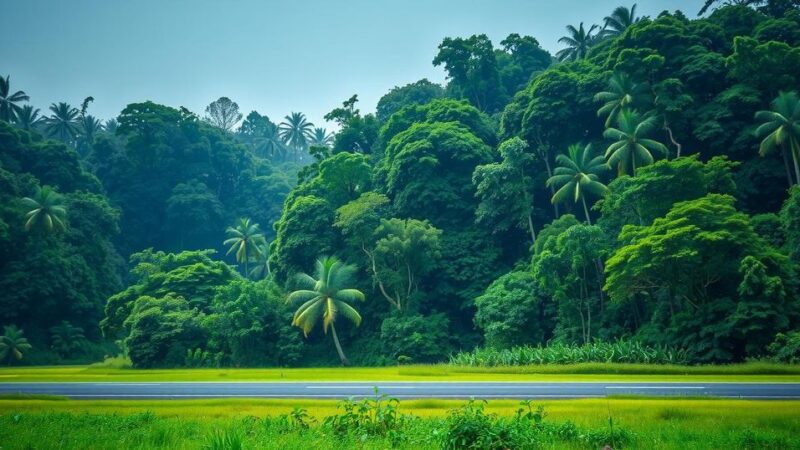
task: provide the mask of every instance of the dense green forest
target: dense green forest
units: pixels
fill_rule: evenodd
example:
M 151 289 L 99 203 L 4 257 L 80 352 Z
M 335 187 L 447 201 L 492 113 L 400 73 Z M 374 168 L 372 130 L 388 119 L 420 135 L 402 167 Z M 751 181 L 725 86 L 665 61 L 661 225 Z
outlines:
M 634 8 L 619 7 L 597 25 L 569 26 L 556 56 L 545 51 L 534 37 L 511 34 L 496 45 L 485 34 L 443 39 L 432 63 L 447 72 L 446 87 L 425 79 L 393 89 L 380 99 L 374 113 L 361 113 L 356 94 L 324 116 L 338 128 L 332 134 L 293 111 L 278 123 L 254 111 L 244 117 L 235 101 L 222 96 L 201 114 L 152 102 L 132 103 L 106 123 L 90 115 L 91 96 L 79 108 L 54 102 L 46 114 L 32 107 L 12 76 L 0 79 L 0 325 L 5 326 L 1 357 L 10 365 L 93 361 L 123 353 L 137 367 L 278 366 L 350 363 L 360 365 L 440 362 L 459 352 L 508 350 L 524 346 L 569 346 L 621 342 L 678 353 L 689 363 L 721 363 L 763 358 L 800 360 L 800 7 L 792 0 L 725 3 L 709 1 L 698 19 L 678 11 L 640 18 Z

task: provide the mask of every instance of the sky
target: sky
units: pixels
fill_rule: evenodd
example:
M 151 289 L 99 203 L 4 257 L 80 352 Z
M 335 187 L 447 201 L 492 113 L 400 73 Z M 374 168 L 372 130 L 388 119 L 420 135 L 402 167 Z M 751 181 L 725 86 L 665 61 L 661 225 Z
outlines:
M 620 0 L 313 0 L 298 1 L 239 0 L 0 0 L 0 76 L 11 75 L 11 90 L 23 89 L 31 98 L 31 104 L 45 111 L 52 102 L 66 101 L 77 107 L 87 95 L 95 98 L 88 112 L 102 119 L 114 118 L 128 103 L 150 100 L 175 107 L 183 106 L 201 115 L 209 103 L 223 95 L 235 100 L 245 115 L 253 109 L 269 116 L 276 123 L 292 111 L 304 112 L 317 126 L 332 128 L 322 117 L 353 94 L 359 94 L 361 112 L 373 112 L 379 98 L 391 89 L 424 78 L 443 84 L 446 73 L 431 63 L 443 38 L 485 33 L 496 45 L 510 33 L 534 36 L 552 54 L 562 47 L 557 42 L 567 24 L 600 23 L 615 7 L 625 3 Z M 638 0 L 638 14 L 654 16 L 664 10 L 681 9 L 692 18 L 700 8 L 701 0 Z

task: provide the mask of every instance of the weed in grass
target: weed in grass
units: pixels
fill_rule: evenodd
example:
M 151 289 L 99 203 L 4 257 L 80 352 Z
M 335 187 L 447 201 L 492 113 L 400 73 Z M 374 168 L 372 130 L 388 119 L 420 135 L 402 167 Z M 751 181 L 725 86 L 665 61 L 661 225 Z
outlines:
M 656 415 L 657 418 L 663 420 L 685 420 L 689 418 L 690 414 L 685 409 L 673 408 L 665 408 L 658 411 Z
M 242 450 L 243 446 L 243 439 L 242 434 L 238 429 L 231 428 L 224 430 L 216 430 L 210 435 L 204 448 L 208 450 Z

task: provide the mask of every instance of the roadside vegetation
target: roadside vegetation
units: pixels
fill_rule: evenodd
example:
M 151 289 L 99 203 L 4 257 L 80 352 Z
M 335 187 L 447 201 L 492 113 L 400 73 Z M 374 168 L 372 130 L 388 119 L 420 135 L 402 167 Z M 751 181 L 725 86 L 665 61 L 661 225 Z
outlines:
M 703 381 L 800 382 L 800 366 L 765 362 L 724 365 L 691 365 L 599 363 L 557 364 L 515 366 L 463 366 L 446 364 L 393 366 L 388 367 L 260 368 L 195 368 L 173 369 L 136 369 L 103 365 L 0 368 L 0 382 L 99 382 L 122 381 L 160 382 L 177 381 L 408 381 L 658 381 Z
M 538 404 L 510 401 L 470 402 L 447 400 L 394 401 L 386 397 L 354 402 L 240 399 L 236 400 L 117 401 L 21 400 L 0 399 L 0 439 L 5 449 L 31 448 L 196 448 L 228 449 L 247 448 L 430 448 L 463 448 L 472 443 L 477 448 L 602 448 L 606 443 L 616 448 L 698 449 L 703 448 L 793 448 L 799 445 L 796 429 L 800 424 L 796 411 L 800 406 L 798 402 L 767 402 L 732 400 L 664 399 L 626 399 L 559 401 Z

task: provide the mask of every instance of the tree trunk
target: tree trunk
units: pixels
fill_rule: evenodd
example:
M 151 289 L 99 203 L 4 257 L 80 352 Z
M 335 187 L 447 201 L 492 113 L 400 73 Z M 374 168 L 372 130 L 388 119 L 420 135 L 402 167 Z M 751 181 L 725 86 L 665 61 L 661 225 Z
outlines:
M 795 173 L 795 180 L 797 184 L 800 184 L 800 166 L 798 162 L 798 158 L 800 158 L 800 146 L 793 138 L 790 142 Z
M 331 325 L 332 335 L 334 342 L 335 346 L 341 361 L 342 365 L 347 366 L 350 364 L 346 357 L 339 342 L 337 333 L 335 327 L 335 326 L 332 322 Z
M 592 225 L 588 209 L 585 201 L 585 197 L 583 196 L 581 196 L 583 207 L 586 217 L 587 223 L 588 225 Z
M 667 132 L 670 140 L 673 145 L 675 145 L 676 149 L 676 158 L 680 158 L 681 157 L 682 145 L 675 140 L 674 137 L 672 130 L 665 118 L 664 124 L 664 128 Z M 669 155 L 668 154 L 666 159 L 670 159 L 668 157 Z
M 544 156 L 544 160 L 546 167 L 548 178 L 552 177 L 552 170 L 549 161 L 549 156 L 550 155 L 546 154 Z M 557 203 L 553 203 L 554 210 L 555 216 L 557 219 L 559 216 L 559 210 L 558 205 Z M 550 186 L 551 198 L 555 193 L 553 186 Z
M 244 265 L 244 269 L 245 273 L 244 274 L 245 278 L 249 278 L 249 266 L 248 261 L 249 259 L 246 255 L 245 258 Z
M 528 224 L 531 236 L 533 249 L 534 249 L 534 254 L 536 254 L 536 245 L 535 247 L 536 241 L 536 236 L 532 220 L 532 217 L 530 213 L 528 216 Z
M 793 180 L 792 178 L 790 166 L 787 154 L 784 148 L 782 146 L 780 151 L 783 159 L 786 175 L 787 181 L 790 189 L 793 185 Z

